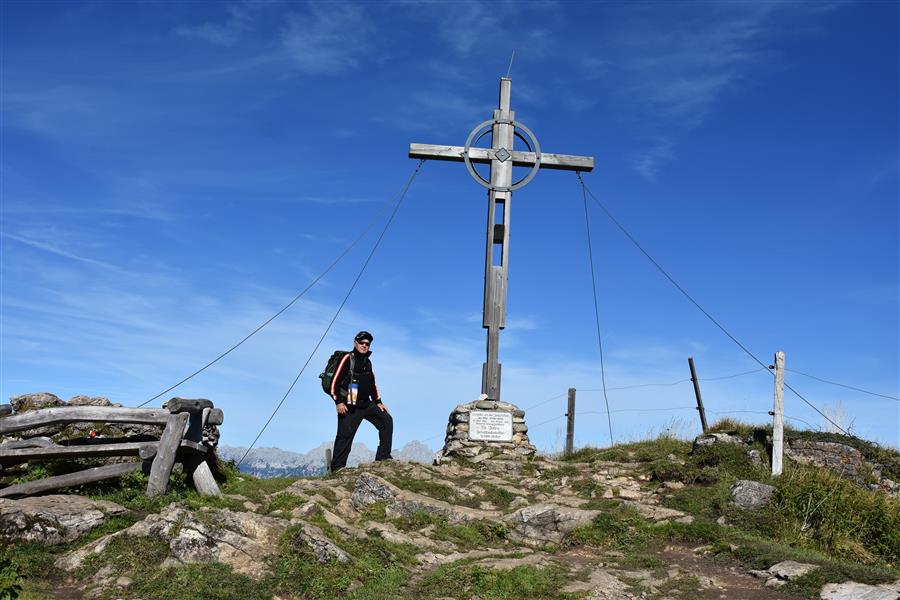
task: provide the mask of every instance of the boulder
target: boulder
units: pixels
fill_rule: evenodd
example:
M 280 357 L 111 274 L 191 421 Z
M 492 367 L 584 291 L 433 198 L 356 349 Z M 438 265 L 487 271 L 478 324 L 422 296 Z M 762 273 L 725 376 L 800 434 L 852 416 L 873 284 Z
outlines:
M 362 473 L 357 479 L 351 499 L 353 506 L 356 510 L 360 510 L 367 505 L 382 501 L 387 501 L 397 496 L 399 492 L 397 488 L 383 479 L 374 475 L 367 473 Z
M 765 585 L 770 588 L 776 588 L 781 587 L 793 580 L 803 576 L 812 571 L 819 568 L 817 565 L 796 562 L 791 560 L 778 563 L 765 570 L 754 570 L 749 572 L 753 575 L 766 580 Z
M 867 483 L 867 477 L 874 475 L 872 465 L 868 464 L 860 451 L 848 445 L 834 442 L 807 440 L 790 440 L 785 448 L 785 456 L 797 462 L 827 468 L 841 476 L 863 485 Z
M 163 563 L 163 567 L 199 562 L 219 562 L 227 565 L 237 572 L 258 580 L 270 572 L 263 561 L 277 550 L 277 540 L 287 527 L 286 521 L 249 512 L 237 512 L 226 509 L 211 509 L 206 507 L 195 513 L 177 504 L 170 504 L 158 514 L 152 514 L 127 529 L 105 536 L 79 549 L 56 560 L 56 567 L 69 571 L 77 569 L 87 557 L 102 553 L 112 539 L 120 536 L 153 537 L 166 541 L 170 549 L 169 555 Z
M 816 565 L 803 563 L 787 560 L 789 561 L 783 561 L 771 566 L 768 570 L 771 574 L 783 580 L 788 581 L 798 578 L 819 567 Z
M 711 446 L 719 443 L 738 444 L 744 444 L 745 442 L 740 436 L 733 434 L 718 432 L 701 435 L 694 439 L 693 449 L 704 446 Z
M 451 504 L 446 502 L 410 492 L 404 491 L 397 500 L 390 503 L 386 508 L 386 516 L 390 518 L 400 518 L 412 515 L 419 512 L 425 512 L 437 516 L 446 518 L 451 523 L 456 524 L 486 519 L 493 519 L 498 516 L 497 512 L 470 508 Z
M 870 585 L 853 582 L 847 582 L 839 584 L 834 583 L 826 584 L 822 589 L 819 597 L 823 600 L 897 600 L 900 596 L 900 579 L 897 582 L 879 585 Z
M 109 501 L 93 500 L 81 496 L 71 495 L 49 495 L 19 499 L 21 500 L 0 499 L 0 540 L 35 542 L 53 545 L 71 541 L 102 524 L 111 516 L 122 515 L 128 512 L 124 507 Z
M 315 557 L 317 562 L 324 564 L 335 561 L 344 563 L 350 561 L 350 556 L 330 540 L 319 527 L 309 524 L 303 524 L 292 540 L 293 546 L 305 546 L 309 548 Z
M 654 505 L 645 504 L 631 500 L 624 500 L 621 505 L 633 509 L 646 519 L 653 521 L 664 521 L 672 519 L 677 519 L 685 517 L 685 513 L 681 511 Z
M 64 406 L 65 402 L 55 395 L 48 392 L 33 393 L 14 396 L 10 398 L 10 403 L 15 412 L 20 412 L 37 409 Z
M 738 506 L 753 510 L 759 509 L 767 504 L 775 490 L 775 487 L 758 482 L 746 480 L 740 480 L 731 486 L 731 492 L 732 502 Z
M 109 399 L 99 396 L 92 396 L 78 395 L 71 398 L 68 402 L 69 406 L 93 406 L 108 407 L 113 405 Z
M 755 467 L 760 468 L 764 466 L 761 455 L 759 450 L 755 449 L 748 450 L 748 456 L 751 462 Z
M 576 527 L 590 523 L 599 512 L 595 510 L 586 510 L 549 504 L 540 504 L 524 507 L 504 519 L 510 528 L 510 537 L 529 545 L 541 545 L 551 543 L 559 543 L 567 533 Z

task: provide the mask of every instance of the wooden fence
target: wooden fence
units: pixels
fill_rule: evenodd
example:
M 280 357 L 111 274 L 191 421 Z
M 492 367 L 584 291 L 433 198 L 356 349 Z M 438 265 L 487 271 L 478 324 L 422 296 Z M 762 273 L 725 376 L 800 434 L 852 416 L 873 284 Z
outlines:
M 38 460 L 69 458 L 90 458 L 116 456 L 139 456 L 141 461 L 110 464 L 63 475 L 49 477 L 0 489 L 0 497 L 14 498 L 42 493 L 47 491 L 90 483 L 121 476 L 140 469 L 149 475 L 146 493 L 150 497 L 165 494 L 175 461 L 181 462 L 187 475 L 201 495 L 221 495 L 206 459 L 207 446 L 202 443 L 202 433 L 205 425 L 221 425 L 225 419 L 222 410 L 215 408 L 210 400 L 173 398 L 164 409 L 150 409 L 88 406 L 69 406 L 40 409 L 3 417 L 0 410 L 0 436 L 47 426 L 89 422 L 164 426 L 163 433 L 158 441 L 110 443 L 102 438 L 78 440 L 78 443 L 58 444 L 47 438 L 39 437 L 8 442 L 0 445 L 0 467 Z

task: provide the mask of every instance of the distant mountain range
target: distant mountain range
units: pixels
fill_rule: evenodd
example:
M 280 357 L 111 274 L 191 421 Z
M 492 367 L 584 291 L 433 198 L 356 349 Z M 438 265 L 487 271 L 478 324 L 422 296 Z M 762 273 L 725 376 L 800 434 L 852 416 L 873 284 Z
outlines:
M 305 453 L 287 451 L 277 448 L 256 448 L 251 450 L 244 462 L 240 467 L 240 471 L 259 477 L 294 476 L 316 476 L 325 474 L 324 450 L 333 448 L 333 442 L 324 442 L 319 446 Z M 431 465 L 435 452 L 421 442 L 415 440 L 407 443 L 401 450 L 392 452 L 394 459 L 406 462 L 418 462 Z M 375 452 L 362 443 L 354 443 L 348 461 L 348 466 L 354 466 L 374 460 Z M 234 447 L 220 444 L 217 449 L 217 454 L 224 460 L 239 461 L 246 451 L 246 447 Z

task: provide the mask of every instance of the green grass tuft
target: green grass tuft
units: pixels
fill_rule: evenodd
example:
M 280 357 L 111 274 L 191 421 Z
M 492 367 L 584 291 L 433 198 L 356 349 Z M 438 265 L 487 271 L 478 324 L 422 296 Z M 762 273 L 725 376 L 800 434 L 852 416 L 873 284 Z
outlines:
M 484 600 L 559 600 L 575 598 L 575 594 L 568 594 L 561 591 L 568 581 L 567 573 L 559 567 L 542 568 L 533 566 L 521 566 L 507 570 L 491 569 L 462 561 L 440 567 L 426 576 L 414 597 L 419 598 L 446 597 L 448 592 L 452 590 L 453 596 L 459 600 L 471 600 L 477 598 Z

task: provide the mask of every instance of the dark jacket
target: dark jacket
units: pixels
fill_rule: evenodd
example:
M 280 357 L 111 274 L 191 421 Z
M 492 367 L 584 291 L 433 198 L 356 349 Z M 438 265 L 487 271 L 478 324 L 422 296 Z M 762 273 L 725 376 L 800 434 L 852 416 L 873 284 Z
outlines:
M 355 405 L 361 408 L 367 406 L 371 402 L 380 402 L 381 400 L 377 387 L 370 357 L 371 351 L 361 354 L 354 350 L 348 353 L 343 357 L 336 370 L 332 381 L 331 394 L 336 404 L 342 403 L 353 404 L 348 397 L 351 383 L 355 383 L 360 387 Z

